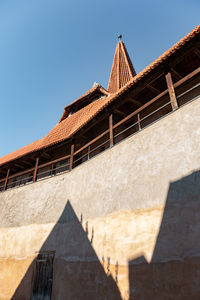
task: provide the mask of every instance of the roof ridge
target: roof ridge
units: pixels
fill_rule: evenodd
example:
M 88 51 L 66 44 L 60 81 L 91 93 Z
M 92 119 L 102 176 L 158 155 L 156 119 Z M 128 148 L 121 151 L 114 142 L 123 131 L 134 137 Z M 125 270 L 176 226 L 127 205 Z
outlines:
M 109 92 L 98 83 L 94 83 L 93 86 L 82 95 L 75 100 L 71 103 L 64 107 L 66 108 L 63 109 L 69 109 L 67 108 L 71 107 L 82 99 L 89 96 L 90 94 L 96 90 L 100 90 L 103 94 L 108 95 L 109 95 Z

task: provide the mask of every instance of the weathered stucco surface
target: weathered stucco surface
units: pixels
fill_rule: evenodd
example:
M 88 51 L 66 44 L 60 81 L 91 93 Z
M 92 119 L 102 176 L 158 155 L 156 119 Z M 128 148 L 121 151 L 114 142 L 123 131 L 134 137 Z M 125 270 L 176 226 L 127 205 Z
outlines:
M 32 282 L 34 259 L 39 251 L 55 251 L 53 287 L 52 299 L 176 299 L 199 299 L 200 289 L 200 172 L 200 101 L 197 99 L 131 137 L 69 173 L 1 193 L 0 202 L 0 300 L 29 299 Z

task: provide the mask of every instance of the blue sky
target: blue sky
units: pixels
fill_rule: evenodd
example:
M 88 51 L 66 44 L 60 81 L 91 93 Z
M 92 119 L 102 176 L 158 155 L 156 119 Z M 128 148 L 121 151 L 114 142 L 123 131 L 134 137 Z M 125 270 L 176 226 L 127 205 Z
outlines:
M 139 72 L 160 55 L 199 24 L 200 6 L 200 0 L 177 0 L 173 1 L 143 0 L 138 1 L 130 0 L 113 0 L 89 1 L 75 0 L 71 1 L 63 0 L 0 0 L 0 100 L 1 106 L 0 129 L 0 157 L 42 137 L 57 123 L 62 114 L 64 106 L 76 99 L 93 85 L 95 80 L 106 88 L 117 41 L 117 35 L 121 33 L 135 68 Z

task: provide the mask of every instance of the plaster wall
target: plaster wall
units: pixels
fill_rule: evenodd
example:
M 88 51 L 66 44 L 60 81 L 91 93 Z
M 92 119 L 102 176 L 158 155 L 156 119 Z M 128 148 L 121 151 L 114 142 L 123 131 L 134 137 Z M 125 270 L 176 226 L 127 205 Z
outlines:
M 52 299 L 176 299 L 199 299 L 200 261 L 200 215 L 200 172 L 200 97 L 133 136 L 76 168 L 71 172 L 22 187 L 10 190 L 0 194 L 0 299 L 30 299 L 32 283 L 34 259 L 39 251 L 55 251 Z M 192 280 L 188 281 L 188 272 Z

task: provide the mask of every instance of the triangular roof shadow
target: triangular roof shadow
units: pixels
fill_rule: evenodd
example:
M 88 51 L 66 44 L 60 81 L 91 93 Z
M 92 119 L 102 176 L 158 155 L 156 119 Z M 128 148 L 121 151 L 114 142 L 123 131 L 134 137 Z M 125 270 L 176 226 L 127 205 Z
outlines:
M 120 300 L 122 299 L 117 284 L 110 273 L 106 273 L 92 245 L 93 240 L 88 238 L 88 231 L 89 225 L 88 223 L 85 231 L 77 216 L 69 200 L 68 200 L 64 209 L 59 219 L 40 249 L 38 253 L 55 253 L 53 265 L 53 277 L 52 294 L 51 299 L 77 299 L 81 300 L 90 299 L 102 299 L 106 300 L 113 299 Z M 35 268 L 38 258 L 36 258 L 29 267 L 21 282 L 12 297 L 12 299 L 18 300 L 37 299 L 44 299 L 42 290 L 34 292 L 34 296 L 31 296 L 35 280 L 34 277 Z M 92 231 L 92 236 L 94 237 L 96 231 Z M 46 299 L 50 299 L 48 296 Z

